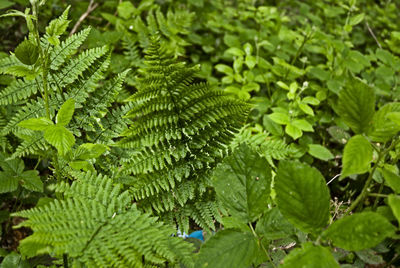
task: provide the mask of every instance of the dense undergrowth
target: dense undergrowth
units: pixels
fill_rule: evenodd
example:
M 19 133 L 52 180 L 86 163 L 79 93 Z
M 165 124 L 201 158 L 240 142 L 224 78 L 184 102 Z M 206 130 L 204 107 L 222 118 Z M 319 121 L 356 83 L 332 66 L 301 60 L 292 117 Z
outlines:
M 396 1 L 336 0 L 314 1 L 212 0 L 71 1 L 0 0 L 0 177 L 1 267 L 352 267 L 399 267 L 400 175 L 398 165 L 400 153 L 400 75 L 400 5 Z M 187 233 L 200 229 L 204 231 L 205 241 L 176 237 L 178 230 Z

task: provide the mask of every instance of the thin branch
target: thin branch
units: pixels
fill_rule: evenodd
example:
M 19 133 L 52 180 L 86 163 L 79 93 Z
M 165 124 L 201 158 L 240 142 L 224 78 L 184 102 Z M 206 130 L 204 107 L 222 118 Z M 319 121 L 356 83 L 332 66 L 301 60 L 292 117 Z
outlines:
M 369 32 L 376 42 L 380 49 L 382 49 L 382 47 L 380 43 L 374 33 L 369 25 L 370 24 L 366 21 L 365 23 Z
M 325 184 L 328 185 L 341 175 L 342 174 L 338 174 L 334 176 L 330 181 Z
M 84 12 L 74 26 L 69 35 L 70 36 L 72 36 L 78 29 L 81 24 L 92 11 L 98 7 L 98 3 L 94 3 L 94 0 L 90 0 L 90 2 L 87 9 L 85 13 Z

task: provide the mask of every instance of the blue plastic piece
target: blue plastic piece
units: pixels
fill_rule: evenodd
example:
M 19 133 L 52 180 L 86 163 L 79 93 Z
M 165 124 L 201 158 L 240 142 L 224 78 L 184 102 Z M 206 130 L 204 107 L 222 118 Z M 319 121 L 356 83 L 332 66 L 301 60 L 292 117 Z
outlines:
M 198 240 L 204 241 L 203 231 L 201 230 L 193 232 L 187 237 L 195 238 L 200 239 Z

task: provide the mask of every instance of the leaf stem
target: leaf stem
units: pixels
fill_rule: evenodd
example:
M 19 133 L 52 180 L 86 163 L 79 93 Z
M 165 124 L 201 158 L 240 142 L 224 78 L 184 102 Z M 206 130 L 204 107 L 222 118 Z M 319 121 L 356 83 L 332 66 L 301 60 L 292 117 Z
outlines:
M 261 238 L 258 236 L 253 227 L 250 222 L 249 224 L 248 224 L 253 234 L 258 241 L 259 246 L 262 248 L 265 254 L 273 267 L 276 268 L 276 266 L 272 260 L 268 252 L 262 243 Z

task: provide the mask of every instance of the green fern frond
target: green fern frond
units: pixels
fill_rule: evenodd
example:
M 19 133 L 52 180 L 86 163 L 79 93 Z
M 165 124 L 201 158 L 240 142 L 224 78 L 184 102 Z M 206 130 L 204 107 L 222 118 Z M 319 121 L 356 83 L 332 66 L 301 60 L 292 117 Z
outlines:
M 135 105 L 127 115 L 134 123 L 123 133 L 124 137 L 120 143 L 122 147 L 134 149 L 130 161 L 123 163 L 123 170 L 128 174 L 133 174 L 135 178 L 131 192 L 145 210 L 152 209 L 158 213 L 175 213 L 186 206 L 192 200 L 201 200 L 208 188 L 209 182 L 208 177 L 209 173 L 222 159 L 228 150 L 228 146 L 235 134 L 245 121 L 250 106 L 243 102 L 231 98 L 219 90 L 211 88 L 206 84 L 193 82 L 197 67 L 188 67 L 183 63 L 178 63 L 165 56 L 164 52 L 158 41 L 153 41 L 148 50 L 145 63 L 146 67 L 139 72 L 141 75 L 137 82 L 138 92 L 128 99 Z M 200 223 L 202 217 L 205 222 L 210 222 L 209 214 L 188 215 L 191 217 L 195 216 Z
M 163 266 L 164 262 L 175 263 L 182 261 L 187 264 L 191 264 L 190 256 L 193 249 L 190 244 L 179 238 L 170 236 L 175 230 L 156 221 L 156 219 L 138 211 L 132 202 L 127 191 L 122 192 L 120 185 L 114 185 L 112 179 L 104 176 L 87 173 L 88 174 L 77 174 L 77 178 L 72 184 L 62 183 L 56 187 L 56 191 L 64 193 L 65 200 L 56 200 L 45 206 L 15 213 L 12 215 L 29 218 L 16 227 L 30 227 L 34 231 L 32 235 L 20 242 L 20 251 L 27 256 L 35 256 L 40 254 L 47 253 L 60 257 L 65 253 L 77 263 L 81 263 L 89 267 L 142 267 L 146 265 L 154 265 Z
M 0 74 L 8 74 L 12 75 L 13 74 L 10 70 L 11 67 L 18 67 L 22 66 L 26 67 L 26 65 L 22 64 L 16 57 L 15 55 L 11 55 L 0 59 Z
M 51 51 L 50 56 L 50 68 L 53 70 L 58 70 L 59 67 L 64 64 L 67 59 L 73 55 L 86 39 L 89 34 L 91 30 L 91 28 L 89 27 L 71 36 L 64 41 L 58 46 L 57 46 Z
M 14 81 L 8 86 L 0 92 L 0 105 L 9 105 L 7 104 L 17 103 L 18 101 L 26 99 L 37 93 L 39 88 L 43 85 L 42 84 L 41 80 L 38 80 L 18 79 Z

